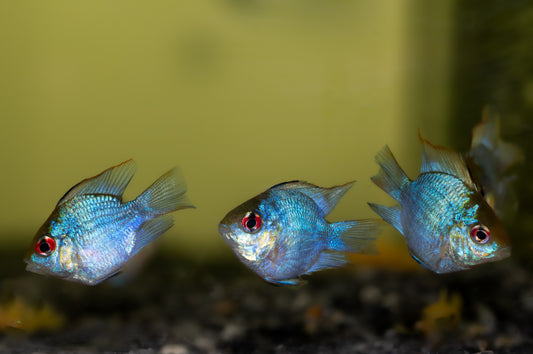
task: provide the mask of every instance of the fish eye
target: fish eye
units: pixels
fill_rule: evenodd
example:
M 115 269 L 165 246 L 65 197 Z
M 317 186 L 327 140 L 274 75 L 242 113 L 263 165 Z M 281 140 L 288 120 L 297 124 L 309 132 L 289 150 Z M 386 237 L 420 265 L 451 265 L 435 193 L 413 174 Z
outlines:
M 54 251 L 56 248 L 56 244 L 55 240 L 51 237 L 47 236 L 42 236 L 44 237 L 39 238 L 35 245 L 35 249 L 36 253 L 42 256 L 47 257 L 51 255 Z
M 262 222 L 261 216 L 259 214 L 252 212 L 247 212 L 242 220 L 242 225 L 245 231 L 252 233 L 255 232 L 260 229 Z
M 470 235 L 473 240 L 477 243 L 483 244 L 487 242 L 490 238 L 490 230 L 485 226 L 481 224 L 480 224 L 473 226 L 470 231 Z

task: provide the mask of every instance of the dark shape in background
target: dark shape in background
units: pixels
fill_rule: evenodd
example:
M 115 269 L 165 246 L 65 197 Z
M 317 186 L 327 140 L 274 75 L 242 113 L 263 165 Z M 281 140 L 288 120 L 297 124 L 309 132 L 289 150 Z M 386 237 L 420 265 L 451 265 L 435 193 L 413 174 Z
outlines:
M 470 132 L 472 127 L 480 121 L 482 108 L 488 104 L 501 115 L 501 134 L 503 139 L 519 146 L 526 155 L 526 161 L 519 169 L 519 177 L 515 185 L 519 198 L 519 212 L 513 223 L 507 225 L 513 244 L 513 259 L 525 264 L 529 267 L 533 266 L 530 255 L 533 250 L 533 224 L 531 216 L 533 211 L 533 184 L 529 181 L 533 171 L 533 165 L 528 157 L 533 150 L 533 8 L 530 2 L 521 0 L 507 1 L 457 1 L 454 19 L 454 45 L 453 78 L 451 88 L 451 118 L 449 122 L 449 132 L 450 140 L 459 151 L 466 151 L 469 147 L 471 136 L 465 132 Z

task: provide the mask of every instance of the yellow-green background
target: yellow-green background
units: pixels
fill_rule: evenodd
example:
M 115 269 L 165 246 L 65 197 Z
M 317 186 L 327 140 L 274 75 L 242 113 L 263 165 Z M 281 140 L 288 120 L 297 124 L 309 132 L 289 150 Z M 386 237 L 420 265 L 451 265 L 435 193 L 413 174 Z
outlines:
M 6 1 L 0 3 L 0 134 L 0 235 L 8 243 L 27 244 L 63 194 L 73 185 L 131 157 L 137 161 L 138 171 L 125 196 L 132 199 L 171 166 L 180 165 L 188 183 L 190 198 L 198 209 L 175 212 L 176 226 L 161 238 L 166 248 L 205 257 L 229 252 L 217 232 L 218 221 L 233 207 L 278 182 L 299 179 L 326 186 L 358 180 L 329 218 L 333 221 L 374 216 L 365 203 L 369 201 L 394 203 L 368 180 L 378 169 L 372 157 L 383 145 L 388 143 L 410 175 L 416 174 L 420 159 L 417 129 L 435 143 L 446 144 L 446 124 L 449 95 L 451 1 L 429 4 L 421 0 L 345 1 L 220 0 L 214 1 Z

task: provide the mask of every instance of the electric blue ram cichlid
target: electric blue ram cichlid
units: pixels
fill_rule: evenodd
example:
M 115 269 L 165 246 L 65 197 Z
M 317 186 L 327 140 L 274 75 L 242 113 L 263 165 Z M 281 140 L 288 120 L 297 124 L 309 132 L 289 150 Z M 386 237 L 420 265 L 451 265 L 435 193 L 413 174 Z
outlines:
M 241 261 L 263 279 L 276 285 L 296 285 L 300 283 L 300 276 L 325 269 L 339 267 L 347 263 L 345 252 L 368 253 L 376 253 L 374 240 L 378 230 L 379 220 L 345 221 L 330 224 L 324 217 L 330 213 L 339 200 L 352 186 L 353 182 L 344 185 L 327 188 L 322 188 L 302 181 L 293 181 L 276 185 L 230 211 L 219 224 L 219 232 Z
M 85 180 L 70 189 L 59 201 L 51 215 L 38 231 L 26 256 L 27 270 L 37 273 L 54 276 L 66 280 L 92 285 L 96 284 L 119 272 L 128 260 L 173 225 L 172 217 L 165 214 L 181 209 L 193 207 L 185 196 L 186 188 L 184 181 L 177 169 L 173 169 L 164 174 L 145 191 L 133 201 L 122 202 L 122 194 L 135 173 L 135 164 L 131 159 L 119 165 L 111 168 L 94 177 Z
M 512 219 L 516 213 L 518 208 L 518 198 L 512 184 L 517 178 L 517 166 L 524 162 L 524 154 L 516 145 L 503 141 L 500 136 L 500 121 L 499 116 L 488 107 L 485 107 L 482 115 L 482 121 L 473 128 L 471 146 L 467 154 L 467 160 L 468 166 L 474 178 L 482 187 L 482 191 L 485 199 L 501 219 L 506 222 Z
M 387 207 L 369 203 L 372 209 L 401 233 L 406 239 L 411 256 L 422 265 L 436 273 L 448 273 L 467 269 L 479 264 L 500 260 L 510 256 L 511 247 L 506 231 L 493 210 L 485 200 L 470 176 L 466 163 L 459 153 L 440 147 L 436 147 L 420 137 L 423 147 L 423 155 L 421 171 L 416 180 L 410 180 L 400 167 L 387 145 L 377 154 L 376 159 L 381 168 L 380 173 L 372 178 L 373 182 L 399 202 L 399 206 Z

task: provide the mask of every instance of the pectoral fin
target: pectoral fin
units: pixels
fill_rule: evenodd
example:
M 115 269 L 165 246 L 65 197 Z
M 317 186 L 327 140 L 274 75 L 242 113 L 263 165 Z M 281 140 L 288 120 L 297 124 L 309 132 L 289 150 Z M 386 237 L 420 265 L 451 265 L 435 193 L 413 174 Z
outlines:
M 297 286 L 301 285 L 306 282 L 305 281 L 297 278 L 280 280 L 276 280 L 268 278 L 265 278 L 266 281 L 274 285 L 281 286 Z

